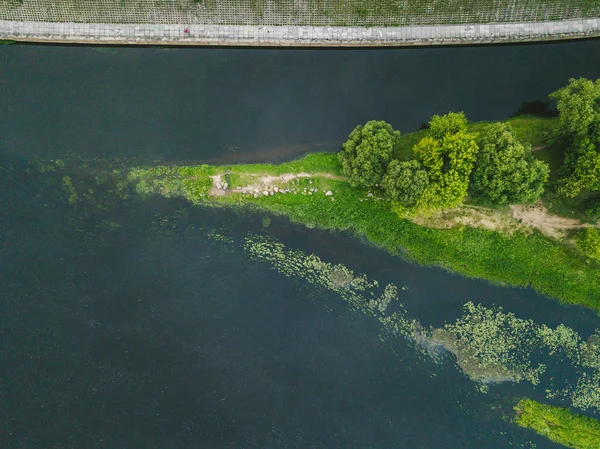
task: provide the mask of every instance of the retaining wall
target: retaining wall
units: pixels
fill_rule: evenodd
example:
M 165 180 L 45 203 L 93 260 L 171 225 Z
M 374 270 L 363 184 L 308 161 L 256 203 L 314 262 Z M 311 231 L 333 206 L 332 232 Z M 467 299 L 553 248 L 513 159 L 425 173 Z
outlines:
M 184 24 L 101 24 L 6 21 L 0 20 L 0 39 L 34 42 L 78 43 L 89 44 L 118 44 L 230 46 L 276 46 L 321 47 L 397 46 L 462 44 L 505 43 L 558 40 L 600 36 L 600 18 L 544 22 L 392 27 L 325 27 L 303 26 L 263 26 Z

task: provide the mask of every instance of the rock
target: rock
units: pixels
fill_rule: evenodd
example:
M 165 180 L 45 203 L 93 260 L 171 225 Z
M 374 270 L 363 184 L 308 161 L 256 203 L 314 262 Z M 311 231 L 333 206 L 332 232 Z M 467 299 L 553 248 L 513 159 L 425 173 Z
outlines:
M 228 183 L 226 182 L 225 181 L 222 185 L 222 189 L 225 190 L 228 188 Z
M 369 192 L 367 196 L 369 197 L 373 197 L 374 196 L 373 193 Z
M 333 194 L 333 192 L 332 191 L 328 191 L 324 194 L 327 196 L 332 196 Z
M 268 196 L 269 194 L 269 192 L 265 190 L 264 192 L 263 190 L 263 194 L 264 196 Z
M 309 195 L 313 195 L 311 194 L 314 192 L 310 191 L 308 193 Z
M 258 198 L 258 193 L 254 192 L 256 193 L 253 194 L 254 198 Z
M 222 189 L 222 183 L 219 181 L 218 181 L 215 183 L 215 187 L 218 189 Z
M 275 185 L 274 190 L 275 192 L 279 192 L 279 188 L 276 186 Z
M 272 190 L 270 193 L 271 196 L 275 194 L 274 193 Z

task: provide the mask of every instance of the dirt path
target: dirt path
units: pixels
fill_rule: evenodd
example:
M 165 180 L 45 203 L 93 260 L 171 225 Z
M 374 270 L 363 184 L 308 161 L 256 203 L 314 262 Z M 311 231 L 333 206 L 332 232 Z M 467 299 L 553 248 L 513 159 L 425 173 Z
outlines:
M 346 180 L 345 177 L 328 173 L 306 173 L 308 172 L 281 174 L 277 176 L 273 175 L 259 175 L 251 173 L 241 172 L 236 172 L 236 174 L 249 176 L 257 181 L 244 186 L 232 189 L 228 188 L 223 180 L 222 175 L 216 175 L 212 176 L 212 187 L 210 192 L 210 196 L 222 196 L 234 193 L 252 194 L 256 195 L 261 194 L 266 195 L 276 193 L 286 193 L 290 192 L 289 188 L 282 188 L 288 185 L 291 181 L 301 178 L 322 178 L 338 180 Z M 294 193 L 295 189 L 290 190 Z
M 593 225 L 581 223 L 579 220 L 557 216 L 549 213 L 545 207 L 541 205 L 530 206 L 518 205 L 510 206 L 512 217 L 520 221 L 524 224 L 537 228 L 544 234 L 552 237 L 559 238 L 563 237 L 566 230 L 593 227 Z

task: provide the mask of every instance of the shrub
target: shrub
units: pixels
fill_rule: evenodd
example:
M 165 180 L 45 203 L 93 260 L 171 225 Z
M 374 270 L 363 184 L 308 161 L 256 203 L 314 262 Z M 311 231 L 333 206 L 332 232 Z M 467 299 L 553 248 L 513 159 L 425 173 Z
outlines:
M 600 232 L 596 229 L 591 228 L 587 228 L 577 234 L 577 242 L 579 249 L 589 257 L 593 259 L 600 260 Z
M 396 131 L 387 123 L 383 121 L 369 121 L 364 126 L 358 125 L 349 136 L 338 155 L 344 174 L 349 177 L 352 185 L 357 186 L 371 187 L 381 183 L 394 151 L 399 145 L 400 132 Z

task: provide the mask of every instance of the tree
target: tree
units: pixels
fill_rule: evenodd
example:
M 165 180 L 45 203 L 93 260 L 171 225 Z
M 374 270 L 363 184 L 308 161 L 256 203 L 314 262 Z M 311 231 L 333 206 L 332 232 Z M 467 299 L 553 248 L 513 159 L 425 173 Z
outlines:
M 559 112 L 559 134 L 571 142 L 588 137 L 593 143 L 597 145 L 600 138 L 600 79 L 594 82 L 584 78 L 570 79 L 568 85 L 550 94 L 551 99 L 557 100 L 557 109 Z
M 597 229 L 587 228 L 586 229 L 577 234 L 577 244 L 581 251 L 585 253 L 589 257 L 600 261 L 600 233 Z
M 558 189 L 560 193 L 572 198 L 576 196 L 583 190 L 600 190 L 600 154 L 597 146 L 592 143 L 589 138 L 584 138 L 574 143 L 568 152 L 565 157 L 565 163 L 561 170 L 567 175 L 560 179 Z
M 338 154 L 345 175 L 349 177 L 352 185 L 357 186 L 371 187 L 381 183 L 394 151 L 399 145 L 400 132 L 396 131 L 387 123 L 383 121 L 369 121 L 363 126 L 359 125 L 353 130 L 348 139 L 342 146 L 342 150 Z
M 401 204 L 408 207 L 413 206 L 421 196 L 429 183 L 429 178 L 427 172 L 418 161 L 414 160 L 405 161 L 393 160 L 389 165 L 386 174 L 384 175 L 382 184 L 385 193 L 388 198 L 398 201 Z
M 496 204 L 522 203 L 535 202 L 543 192 L 544 185 L 548 178 L 549 169 L 547 164 L 534 158 L 531 152 L 531 147 L 520 142 L 509 124 L 499 123 L 489 128 L 480 140 L 480 149 L 472 176 L 471 189 L 474 193 L 479 195 Z
M 429 136 L 440 141 L 446 136 L 468 131 L 467 130 L 467 120 L 463 112 L 456 113 L 452 112 L 442 116 L 438 115 L 433 116 L 429 124 Z
M 426 169 L 430 182 L 418 202 L 418 207 L 426 209 L 434 209 L 455 207 L 461 204 L 467 192 L 470 177 L 479 148 L 476 142 L 476 134 L 465 131 L 467 122 L 463 113 L 450 113 L 444 116 L 434 116 L 431 120 L 429 134 L 414 146 L 413 150 L 417 161 Z
M 557 108 L 559 112 L 559 136 L 567 143 L 568 148 L 565 154 L 565 161 L 561 170 L 563 175 L 559 183 L 559 191 L 569 197 L 576 197 L 583 189 L 600 190 L 600 79 L 594 82 L 587 79 L 581 78 L 570 80 L 568 85 L 552 93 L 549 98 L 557 100 Z

